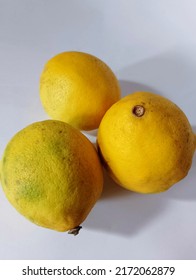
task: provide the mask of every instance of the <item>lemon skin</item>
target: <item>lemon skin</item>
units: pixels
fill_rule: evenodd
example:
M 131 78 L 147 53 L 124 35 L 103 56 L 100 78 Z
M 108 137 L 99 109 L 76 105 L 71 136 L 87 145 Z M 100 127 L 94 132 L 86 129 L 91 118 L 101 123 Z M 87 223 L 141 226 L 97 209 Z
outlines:
M 159 95 L 147 92 L 136 92 L 123 98 L 111 107 L 106 113 L 101 122 L 98 132 L 98 139 L 97 141 L 100 155 L 106 168 L 115 181 L 124 187 L 130 190 L 141 193 L 158 193 L 166 190 L 182 179 L 187 175 L 192 164 L 192 160 L 196 145 L 196 139 L 188 119 L 179 107 L 169 100 Z
M 1 182 L 6 196 L 12 205 L 23 215 L 37 225 L 59 231 L 66 231 L 74 228 L 78 226 L 84 221 L 101 194 L 103 185 L 103 177 L 102 168 L 96 150 L 90 141 L 80 132 L 64 122 L 51 120 L 33 123 L 17 133 L 9 142 L 4 152 L 1 164 Z
M 45 65 L 40 78 L 40 96 L 42 105 L 49 116 L 53 119 L 64 121 L 81 130 L 90 130 L 97 129 L 103 116 L 110 106 L 120 99 L 120 89 L 118 81 L 112 70 L 102 61 L 93 55 L 81 52 L 71 51 L 61 53 L 51 58 Z

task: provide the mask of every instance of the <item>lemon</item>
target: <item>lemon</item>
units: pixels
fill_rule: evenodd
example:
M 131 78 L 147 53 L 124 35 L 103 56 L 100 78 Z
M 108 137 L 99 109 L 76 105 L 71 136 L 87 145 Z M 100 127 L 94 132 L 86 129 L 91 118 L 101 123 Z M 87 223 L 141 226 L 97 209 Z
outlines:
M 130 190 L 141 193 L 158 193 L 166 190 L 186 176 L 192 164 L 192 160 L 196 145 L 196 139 L 188 120 L 182 110 L 169 100 L 156 94 L 145 92 L 136 92 L 123 98 L 111 107 L 106 113 L 101 122 L 98 132 L 98 145 L 100 154 L 107 169 L 115 181 L 124 187 Z
M 97 129 L 103 116 L 110 106 L 120 99 L 120 88 L 116 77 L 112 71 L 103 61 L 92 55 L 81 52 L 71 51 L 61 53 L 50 59 L 45 65 L 40 78 L 40 96 L 43 107 L 50 117 L 57 120 L 64 121 L 81 130 L 90 130 Z
M 103 179 L 102 168 L 96 151 L 92 143 L 79 131 L 64 122 L 52 120 L 47 120 L 34 123 L 19 131 L 11 140 L 8 144 L 4 152 L 1 165 L 1 181 L 5 194 L 10 202 L 20 213 L 33 222 L 40 226 L 59 231 L 66 231 L 76 228 L 83 222 L 98 199 L 102 191 Z

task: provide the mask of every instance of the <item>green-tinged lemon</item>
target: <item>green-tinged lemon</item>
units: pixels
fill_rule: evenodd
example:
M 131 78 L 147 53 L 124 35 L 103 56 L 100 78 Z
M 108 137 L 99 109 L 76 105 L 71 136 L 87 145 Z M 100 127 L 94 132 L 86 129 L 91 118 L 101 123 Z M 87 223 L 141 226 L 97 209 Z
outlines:
M 51 120 L 33 123 L 17 133 L 8 144 L 3 155 L 1 166 L 1 182 L 6 196 L 12 205 L 23 215 L 37 225 L 59 231 L 65 231 L 77 228 L 85 219 L 100 196 L 103 184 L 103 179 L 102 168 L 96 151 L 92 143 L 79 131 L 64 122 Z

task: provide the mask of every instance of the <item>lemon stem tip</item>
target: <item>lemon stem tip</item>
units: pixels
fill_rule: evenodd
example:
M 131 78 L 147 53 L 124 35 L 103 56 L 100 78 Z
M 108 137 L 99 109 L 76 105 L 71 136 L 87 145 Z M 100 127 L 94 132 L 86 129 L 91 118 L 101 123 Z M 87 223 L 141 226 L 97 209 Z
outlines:
M 136 116 L 138 117 L 142 117 L 143 116 L 145 112 L 145 108 L 141 105 L 137 105 L 133 107 L 135 108 L 132 109 L 132 113 Z
M 79 234 L 79 232 L 82 228 L 82 226 L 78 226 L 68 231 L 68 234 L 73 234 L 75 236 Z

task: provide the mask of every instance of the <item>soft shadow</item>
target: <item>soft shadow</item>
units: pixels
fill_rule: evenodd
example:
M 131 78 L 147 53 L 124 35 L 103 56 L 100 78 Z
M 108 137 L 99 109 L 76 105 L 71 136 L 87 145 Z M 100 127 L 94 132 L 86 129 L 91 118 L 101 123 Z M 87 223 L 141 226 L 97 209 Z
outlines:
M 159 216 L 163 213 L 165 209 L 168 209 L 168 200 L 162 198 L 161 195 L 145 195 L 133 193 L 130 192 L 130 195 L 118 197 L 118 196 L 110 200 L 108 199 L 103 201 L 101 200 L 98 202 L 84 223 L 84 227 L 98 231 L 106 232 L 119 235 L 129 236 L 133 236 L 137 234 L 145 228 L 149 226 L 157 221 Z
M 179 95 L 186 96 L 190 92 L 194 93 L 195 89 L 195 79 L 196 65 L 194 60 L 192 60 L 189 54 L 190 49 L 178 49 L 174 48 L 168 50 L 164 52 L 148 58 L 142 60 L 135 63 L 129 64 L 123 68 L 118 70 L 118 75 L 122 91 L 122 95 L 124 96 L 132 92 L 140 90 L 148 91 L 152 91 L 167 97 L 171 98 L 175 95 Z
M 104 176 L 105 180 L 103 193 L 100 199 L 95 206 L 84 223 L 84 227 L 98 231 L 108 232 L 119 235 L 130 236 L 137 234 L 146 227 L 148 227 L 151 223 L 156 222 L 157 219 L 166 208 L 168 208 L 168 201 L 159 194 L 149 195 L 138 194 L 127 190 L 116 184 L 107 174 L 104 170 Z
M 119 82 L 121 90 L 121 96 L 124 97 L 128 95 L 129 94 L 139 91 L 143 91 L 156 93 L 161 95 L 161 93 L 156 89 L 147 85 L 145 85 L 141 83 L 134 82 L 126 80 L 119 80 Z

